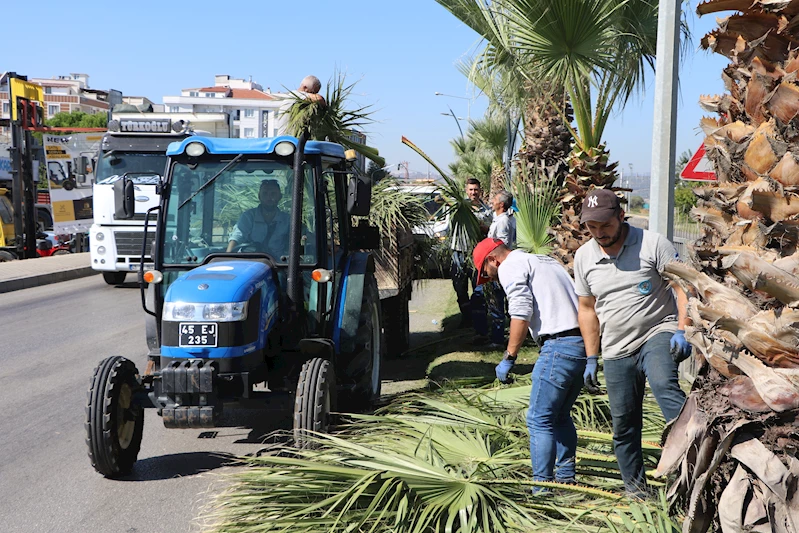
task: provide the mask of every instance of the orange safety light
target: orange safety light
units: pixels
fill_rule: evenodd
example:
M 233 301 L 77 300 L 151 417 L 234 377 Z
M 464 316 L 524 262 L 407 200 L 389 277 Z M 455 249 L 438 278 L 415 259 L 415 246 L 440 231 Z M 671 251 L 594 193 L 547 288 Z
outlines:
M 325 269 L 316 269 L 312 271 L 312 276 L 311 276 L 313 280 L 319 283 L 323 283 L 328 282 L 332 279 L 332 271 Z
M 151 270 L 145 272 L 143 276 L 144 281 L 148 283 L 156 284 L 160 283 L 163 279 L 163 275 L 160 271 L 156 270 Z

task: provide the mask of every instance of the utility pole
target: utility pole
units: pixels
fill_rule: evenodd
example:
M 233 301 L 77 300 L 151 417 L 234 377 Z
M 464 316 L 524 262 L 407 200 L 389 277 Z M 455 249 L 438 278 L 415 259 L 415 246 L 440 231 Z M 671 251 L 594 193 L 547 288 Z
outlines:
M 680 0 L 661 0 L 659 4 L 656 58 L 656 67 L 652 161 L 652 171 L 650 187 L 650 206 L 649 229 L 659 233 L 671 239 L 673 235 L 674 186 L 678 80 L 680 15 L 681 11 Z

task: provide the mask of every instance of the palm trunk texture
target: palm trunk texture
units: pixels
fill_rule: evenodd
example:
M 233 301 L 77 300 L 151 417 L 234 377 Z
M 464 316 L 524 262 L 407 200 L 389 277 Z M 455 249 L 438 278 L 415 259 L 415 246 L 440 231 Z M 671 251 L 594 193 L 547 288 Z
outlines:
M 696 8 L 700 15 L 737 9 L 737 13 L 719 21 L 719 28 L 702 38 L 702 46 L 732 60 L 722 75 L 728 93 L 700 99 L 702 107 L 718 116 L 702 120 L 706 149 L 718 176 L 718 183 L 694 190 L 700 200 L 691 215 L 703 225 L 703 236 L 691 247 L 692 266 L 675 262 L 667 267 L 667 274 L 692 293 L 688 310 L 694 324 L 686 330 L 699 366 L 698 376 L 680 416 L 668 427 L 664 450 L 656 473 L 677 476 L 667 493 L 672 506 L 685 510 L 684 533 L 749 531 L 783 533 L 799 531 L 799 409 L 799 147 L 799 52 L 799 0 L 708 0 Z

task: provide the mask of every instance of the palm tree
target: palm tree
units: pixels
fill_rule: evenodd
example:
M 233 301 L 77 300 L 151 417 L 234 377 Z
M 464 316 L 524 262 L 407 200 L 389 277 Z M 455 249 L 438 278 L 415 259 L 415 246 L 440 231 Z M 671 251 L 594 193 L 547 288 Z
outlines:
M 485 69 L 510 69 L 521 79 L 540 88 L 542 79 L 553 90 L 563 89 L 564 95 L 560 99 L 547 97 L 574 139 L 568 162 L 568 171 L 561 197 L 563 205 L 561 223 L 556 229 L 559 256 L 567 265 L 571 264 L 573 253 L 587 237 L 579 228 L 579 210 L 585 194 L 594 187 L 611 187 L 616 178 L 616 163 L 611 163 L 602 138 L 610 113 L 618 105 L 623 106 L 641 85 L 647 70 L 653 67 L 656 45 L 657 3 L 653 0 L 509 0 L 436 0 L 484 38 L 487 43 L 479 60 Z M 552 119 L 551 111 L 541 110 L 541 125 Z M 570 125 L 567 101 L 572 106 L 576 127 Z
M 679 418 L 672 424 L 657 473 L 678 475 L 669 492 L 672 504 L 686 507 L 685 531 L 703 533 L 710 528 L 727 531 L 799 531 L 799 458 L 796 426 L 799 413 L 799 302 L 793 295 L 799 285 L 799 236 L 795 230 L 799 201 L 799 140 L 795 127 L 799 104 L 799 85 L 797 81 L 799 29 L 792 22 L 799 13 L 798 2 L 708 0 L 697 7 L 700 15 L 735 9 L 739 12 L 720 20 L 720 26 L 702 39 L 702 46 L 731 59 L 722 76 L 728 92 L 720 96 L 702 98 L 699 104 L 719 117 L 702 119 L 706 150 L 720 180 L 715 185 L 693 189 L 699 200 L 691 214 L 704 225 L 704 235 L 692 246 L 692 266 L 673 263 L 666 271 L 697 294 L 689 302 L 689 313 L 694 322 L 686 335 L 696 349 L 699 374 Z

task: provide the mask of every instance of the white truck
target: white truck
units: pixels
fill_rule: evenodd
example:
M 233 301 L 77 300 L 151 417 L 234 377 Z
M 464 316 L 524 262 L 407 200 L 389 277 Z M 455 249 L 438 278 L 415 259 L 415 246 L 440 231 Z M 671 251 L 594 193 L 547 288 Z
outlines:
M 102 272 L 106 284 L 115 285 L 123 283 L 128 272 L 139 272 L 143 238 L 145 243 L 145 262 L 150 262 L 150 246 L 155 234 L 155 217 L 151 215 L 148 236 L 144 236 L 144 220 L 148 209 L 159 205 L 159 189 L 166 164 L 166 149 L 169 144 L 194 134 L 183 121 L 173 123 L 170 119 L 156 118 L 125 118 L 122 114 L 119 119 L 111 120 L 96 157 L 93 196 L 94 223 L 90 230 L 90 255 L 92 269 Z M 132 219 L 117 219 L 115 208 L 114 184 L 124 177 L 130 178 L 134 182 L 135 214 Z

